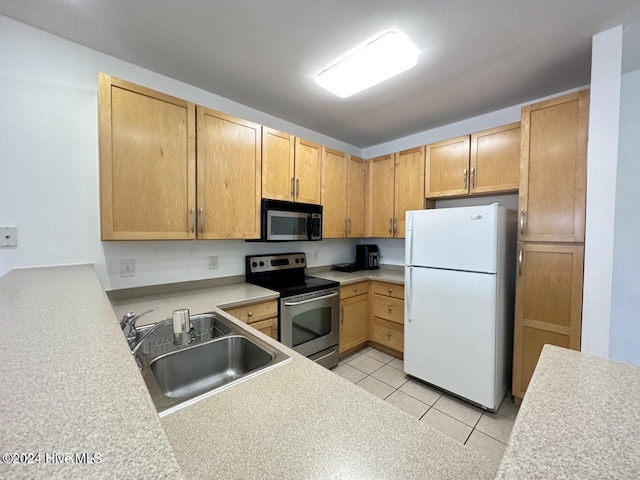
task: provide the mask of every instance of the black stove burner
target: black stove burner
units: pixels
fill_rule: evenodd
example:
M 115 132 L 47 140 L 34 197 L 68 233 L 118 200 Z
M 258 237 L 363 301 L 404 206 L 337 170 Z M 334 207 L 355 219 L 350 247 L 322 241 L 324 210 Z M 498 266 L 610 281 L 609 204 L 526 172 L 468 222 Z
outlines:
M 250 283 L 279 292 L 282 297 L 287 297 L 326 289 L 340 287 L 338 282 L 306 275 L 301 279 L 264 279 L 256 281 L 246 280 Z

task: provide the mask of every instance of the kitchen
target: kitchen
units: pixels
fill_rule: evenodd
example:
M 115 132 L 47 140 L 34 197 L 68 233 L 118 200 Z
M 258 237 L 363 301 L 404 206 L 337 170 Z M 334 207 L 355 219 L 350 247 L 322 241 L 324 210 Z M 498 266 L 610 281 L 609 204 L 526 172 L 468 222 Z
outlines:
M 97 133 L 96 126 L 96 72 L 103 71 L 181 97 L 272 126 L 272 120 L 231 102 L 164 77 L 3 18 L 3 54 L 7 97 L 5 103 L 17 116 L 4 117 L 3 131 L 11 133 L 10 155 L 4 155 L 3 170 L 9 183 L 3 186 L 3 222 L 19 225 L 19 249 L 2 251 L 3 273 L 14 267 L 94 262 L 106 290 L 208 278 L 210 274 L 206 260 L 212 254 L 217 254 L 220 261 L 215 277 L 242 276 L 244 256 L 251 247 L 241 241 L 185 242 L 170 241 L 153 243 L 99 242 Z M 324 240 L 319 247 L 319 258 L 314 260 L 313 247 L 307 251 L 311 267 L 350 261 L 356 240 Z M 495 113 L 493 117 L 450 127 L 448 132 L 433 132 L 434 141 L 518 120 L 520 108 L 516 107 Z M 402 265 L 402 240 L 388 239 L 377 242 L 383 254 L 382 263 Z M 119 259 L 136 258 L 135 277 L 119 277 Z M 316 135 L 313 139 L 334 148 L 362 156 L 362 152 Z M 45 77 L 60 78 L 60 83 L 50 85 L 42 82 Z M 601 199 L 595 198 L 594 211 L 603 206 Z M 635 117 L 630 116 L 626 128 L 633 126 Z M 294 133 L 305 134 L 298 126 Z M 290 249 L 278 246 L 280 253 Z M 36 110 L 41 113 L 36 117 L 31 113 Z M 624 200 L 615 207 L 625 207 Z M 619 162 L 620 176 L 624 164 Z M 21 159 L 9 163 L 8 158 Z M 372 152 L 372 157 L 384 152 Z M 623 324 L 611 325 L 621 329 Z

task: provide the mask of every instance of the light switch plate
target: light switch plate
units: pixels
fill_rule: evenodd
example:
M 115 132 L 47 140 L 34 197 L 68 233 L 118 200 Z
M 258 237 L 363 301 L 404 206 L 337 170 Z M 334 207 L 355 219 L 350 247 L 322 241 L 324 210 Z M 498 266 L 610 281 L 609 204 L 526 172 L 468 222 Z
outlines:
M 211 270 L 218 269 L 218 256 L 209 256 L 209 269 Z
M 135 259 L 120 259 L 120 277 L 131 277 L 135 276 Z
M 0 247 L 17 247 L 17 227 L 0 227 Z

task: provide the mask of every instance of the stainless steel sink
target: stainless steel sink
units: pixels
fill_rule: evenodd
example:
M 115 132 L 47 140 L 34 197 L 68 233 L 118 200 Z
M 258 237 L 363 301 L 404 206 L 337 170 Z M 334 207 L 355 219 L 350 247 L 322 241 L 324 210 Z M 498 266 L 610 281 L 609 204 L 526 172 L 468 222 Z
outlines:
M 172 341 L 172 325 L 162 326 L 148 335 L 135 355 L 145 382 L 160 416 L 168 414 L 238 383 L 275 367 L 289 360 L 288 356 L 243 328 L 237 326 L 217 313 L 190 316 L 197 334 L 193 342 L 187 347 L 176 347 Z M 140 328 L 138 334 L 142 337 L 147 329 L 152 329 L 154 324 Z

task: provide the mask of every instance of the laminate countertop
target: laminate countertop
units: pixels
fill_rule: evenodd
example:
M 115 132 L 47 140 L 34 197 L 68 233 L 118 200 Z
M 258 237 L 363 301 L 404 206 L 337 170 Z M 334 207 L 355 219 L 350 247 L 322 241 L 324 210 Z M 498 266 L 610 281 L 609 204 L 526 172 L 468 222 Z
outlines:
M 640 367 L 549 345 L 545 345 L 520 409 L 497 474 L 497 479 L 547 479 L 556 478 L 582 480 L 589 479 L 640 479 Z
M 290 479 L 360 478 L 419 479 L 429 478 L 488 479 L 494 476 L 497 465 L 464 446 L 219 310 L 215 294 L 205 310 L 217 312 L 291 356 L 291 361 L 159 419 L 114 314 L 92 266 L 77 266 L 15 270 L 0 279 L 0 324 L 7 340 L 0 354 L 3 384 L 0 406 L 4 415 L 0 430 L 4 452 L 100 453 L 101 463 L 0 464 L 0 478 L 267 478 Z M 175 308 L 185 306 L 183 296 Z

